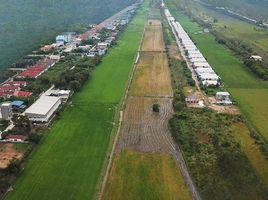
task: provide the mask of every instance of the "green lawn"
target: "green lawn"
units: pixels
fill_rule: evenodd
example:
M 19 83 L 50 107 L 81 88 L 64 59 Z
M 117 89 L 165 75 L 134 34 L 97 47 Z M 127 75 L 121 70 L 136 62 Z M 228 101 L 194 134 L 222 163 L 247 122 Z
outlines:
M 139 12 L 118 41 L 118 45 L 110 51 L 103 61 L 92 74 L 92 80 L 86 83 L 81 92 L 77 93 L 73 99 L 73 106 L 69 106 L 61 115 L 61 119 L 56 121 L 52 127 L 48 135 L 44 138 L 43 142 L 35 152 L 27 164 L 24 171 L 14 184 L 14 191 L 9 193 L 6 198 L 12 200 L 46 200 L 50 199 L 65 200 L 79 200 L 92 199 L 95 193 L 102 168 L 110 141 L 113 126 L 112 124 L 116 107 L 119 103 L 124 91 L 128 78 L 139 44 L 142 34 L 147 13 L 145 5 Z
M 175 18 L 177 18 L 182 25 L 196 43 L 198 47 L 205 57 L 222 79 L 226 88 L 230 91 L 234 98 L 239 104 L 243 112 L 247 117 L 248 119 L 253 125 L 264 137 L 268 142 L 268 114 L 268 83 L 259 79 L 247 69 L 239 59 L 234 56 L 230 50 L 216 42 L 214 37 L 209 33 L 198 33 L 198 31 L 202 31 L 202 29 L 198 24 L 193 22 L 189 20 L 189 18 L 177 11 L 173 0 L 168 0 L 168 5 Z

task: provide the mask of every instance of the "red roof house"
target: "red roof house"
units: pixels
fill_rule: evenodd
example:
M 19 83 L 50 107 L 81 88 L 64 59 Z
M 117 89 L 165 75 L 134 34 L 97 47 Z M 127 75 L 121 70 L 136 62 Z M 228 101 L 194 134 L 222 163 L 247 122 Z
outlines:
M 31 96 L 32 96 L 33 93 L 32 92 L 22 91 L 15 91 L 13 94 L 14 97 L 22 97 L 27 98 Z

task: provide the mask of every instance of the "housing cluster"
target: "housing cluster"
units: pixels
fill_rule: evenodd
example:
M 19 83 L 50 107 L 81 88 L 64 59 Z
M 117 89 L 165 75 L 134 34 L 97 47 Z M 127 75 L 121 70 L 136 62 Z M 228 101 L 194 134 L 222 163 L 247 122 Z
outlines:
M 0 96 L 1 100 L 0 107 L 0 117 L 1 123 L 0 138 L 1 142 L 29 142 L 28 134 L 25 134 L 25 130 L 18 131 L 18 123 L 33 127 L 43 127 L 48 125 L 52 121 L 59 110 L 68 100 L 71 95 L 75 92 L 72 88 L 65 86 L 58 87 L 48 82 L 46 84 L 46 79 L 42 77 L 48 70 L 61 63 L 63 63 L 71 57 L 80 58 L 100 60 L 115 43 L 117 38 L 134 15 L 139 4 L 133 4 L 97 25 L 89 25 L 87 31 L 82 33 L 68 32 L 63 33 L 57 36 L 53 44 L 47 44 L 43 46 L 38 50 L 33 52 L 14 64 L 8 70 L 12 75 L 0 85 Z M 32 89 L 41 81 L 48 89 L 39 92 Z M 74 66 L 69 69 L 68 73 L 74 73 L 76 67 L 74 62 Z M 65 78 L 70 79 L 67 73 Z M 59 82 L 60 80 L 55 80 Z

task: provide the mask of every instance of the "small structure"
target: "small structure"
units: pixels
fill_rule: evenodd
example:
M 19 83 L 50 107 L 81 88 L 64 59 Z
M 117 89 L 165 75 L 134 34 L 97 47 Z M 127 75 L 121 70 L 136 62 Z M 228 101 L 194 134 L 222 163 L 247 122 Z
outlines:
M 99 49 L 98 51 L 98 55 L 101 56 L 105 55 L 107 51 L 106 49 Z
M 20 143 L 21 142 L 26 142 L 24 141 L 28 138 L 26 136 L 20 135 L 7 135 L 6 137 L 5 135 L 4 141 L 7 142 L 16 142 Z
M 232 101 L 230 99 L 230 93 L 226 92 L 217 92 L 216 95 L 217 104 L 221 104 L 228 105 L 232 104 Z
M 1 115 L 0 118 L 2 119 L 9 120 L 11 116 L 12 111 L 12 107 L 10 102 L 6 102 L 2 103 L 0 107 L 1 111 Z
M 70 90 L 59 90 L 53 89 L 51 90 L 50 90 L 46 92 L 46 96 L 51 96 L 58 97 L 64 101 L 68 100 L 69 96 L 70 96 L 71 92 Z
M 97 48 L 100 50 L 106 50 L 108 48 L 109 44 L 104 42 L 101 42 L 97 44 Z
M 79 47 L 78 45 L 78 48 L 83 50 L 84 51 L 90 50 L 92 47 L 92 45 L 83 45 L 85 46 L 80 45 Z
M 47 96 L 43 94 L 36 102 L 25 111 L 25 115 L 29 118 L 30 121 L 39 122 L 49 122 L 53 115 L 59 107 L 61 103 L 61 99 L 58 97 Z
M 193 95 L 192 96 L 188 96 L 185 100 L 187 104 L 198 104 L 199 102 L 199 98 L 197 96 Z
M 18 109 L 22 109 L 26 108 L 26 105 L 24 105 L 24 101 L 18 101 L 20 100 L 16 101 L 13 101 L 11 104 L 12 108 Z
M 253 56 L 249 57 L 255 61 L 259 61 L 262 62 L 263 60 L 261 56 L 255 55 L 251 55 Z
M 74 33 L 70 32 L 68 32 L 61 35 L 58 35 L 56 38 L 56 43 L 62 43 L 63 41 L 64 44 L 70 42 L 72 39 Z
M 85 55 L 88 57 L 95 57 L 96 53 L 92 51 L 89 52 Z

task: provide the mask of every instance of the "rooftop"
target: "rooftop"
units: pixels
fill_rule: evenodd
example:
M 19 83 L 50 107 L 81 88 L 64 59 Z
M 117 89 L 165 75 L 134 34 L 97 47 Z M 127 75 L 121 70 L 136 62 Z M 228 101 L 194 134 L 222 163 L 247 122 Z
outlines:
M 60 98 L 56 97 L 54 97 L 42 95 L 36 102 L 25 111 L 25 113 L 31 113 L 43 115 L 46 115 L 57 102 L 60 101 Z

